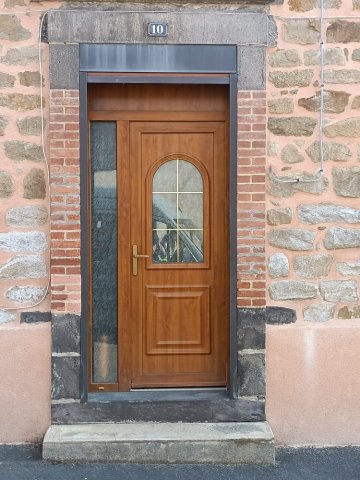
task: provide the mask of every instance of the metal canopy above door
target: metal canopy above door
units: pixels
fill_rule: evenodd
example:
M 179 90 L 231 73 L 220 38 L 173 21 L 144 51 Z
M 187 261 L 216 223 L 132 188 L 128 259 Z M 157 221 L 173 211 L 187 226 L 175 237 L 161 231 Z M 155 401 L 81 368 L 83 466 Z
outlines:
M 141 72 L 146 73 L 150 72 L 161 73 L 236 73 L 237 65 L 237 47 L 233 45 L 155 45 L 133 44 L 129 45 L 117 44 L 80 44 L 80 71 L 91 72 Z

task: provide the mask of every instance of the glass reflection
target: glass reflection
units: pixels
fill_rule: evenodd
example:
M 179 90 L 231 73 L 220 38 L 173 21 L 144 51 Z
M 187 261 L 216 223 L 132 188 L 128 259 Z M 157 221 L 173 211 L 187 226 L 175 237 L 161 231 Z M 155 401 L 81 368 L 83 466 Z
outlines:
M 180 159 L 168 161 L 160 166 L 154 176 L 153 187 L 152 212 L 153 244 L 153 262 L 158 263 L 199 263 L 204 261 L 203 254 L 203 181 L 199 170 L 190 162 Z M 172 186 L 173 190 L 165 189 Z
M 201 174 L 198 170 L 192 163 L 182 160 L 178 160 L 178 188 L 180 192 L 192 192 L 190 191 L 199 192 L 203 192 L 203 182 Z
M 117 361 L 118 353 L 117 338 L 118 334 L 117 329 L 117 195 L 116 172 L 116 122 L 91 121 L 90 126 L 91 184 L 91 225 L 92 283 L 92 341 L 93 383 L 117 383 Z

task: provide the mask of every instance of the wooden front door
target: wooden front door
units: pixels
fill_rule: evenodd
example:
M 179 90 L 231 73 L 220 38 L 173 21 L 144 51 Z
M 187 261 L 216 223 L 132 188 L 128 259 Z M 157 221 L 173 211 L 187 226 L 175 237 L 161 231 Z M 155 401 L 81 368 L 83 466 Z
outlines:
M 158 94 L 155 102 L 150 98 L 155 88 L 142 86 L 141 94 L 145 111 L 129 108 L 131 94 L 125 96 L 127 107 L 120 111 L 112 110 L 117 101 L 109 102 L 109 91 L 104 92 L 104 101 L 93 100 L 94 110 L 89 116 L 96 121 L 112 121 L 116 123 L 117 186 L 118 290 L 118 359 L 117 382 L 90 382 L 94 389 L 111 390 L 124 391 L 139 388 L 201 387 L 226 386 L 228 373 L 228 251 L 226 113 L 224 101 L 221 114 L 219 97 L 225 93 L 208 86 L 208 98 L 205 86 L 194 86 L 200 93 L 200 104 L 195 101 L 189 103 L 189 85 L 179 90 L 174 100 L 174 86 L 159 86 L 165 94 L 165 100 Z M 100 347 L 105 336 L 98 335 Z M 154 111 L 154 103 L 159 105 L 158 111 Z M 215 112 L 209 107 L 213 101 Z M 204 112 L 199 104 L 207 106 Z M 183 99 L 184 108 L 179 108 Z M 95 368 L 93 358 L 91 368 Z
M 137 122 L 130 125 L 131 213 L 131 229 L 132 245 L 136 245 L 139 253 L 149 256 L 144 258 L 133 258 L 134 268 L 131 279 L 132 317 L 132 336 L 134 344 L 132 355 L 132 387 L 170 387 L 226 385 L 226 339 L 227 335 L 226 268 L 226 177 L 224 165 L 225 137 L 224 124 L 211 122 Z

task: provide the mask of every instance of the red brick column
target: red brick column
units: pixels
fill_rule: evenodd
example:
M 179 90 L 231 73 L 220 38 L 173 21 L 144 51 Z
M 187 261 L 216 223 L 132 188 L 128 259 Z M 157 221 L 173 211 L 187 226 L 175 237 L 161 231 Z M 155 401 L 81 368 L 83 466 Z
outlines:
M 80 270 L 80 175 L 79 152 L 79 92 L 75 90 L 52 90 L 50 94 L 50 122 L 49 127 L 51 183 L 51 278 L 52 312 L 80 313 L 80 289 L 81 285 Z M 237 301 L 239 307 L 259 307 L 265 305 L 265 169 L 266 131 L 266 103 L 265 92 L 238 92 L 238 195 L 237 249 L 238 289 Z
M 81 296 L 80 289 L 81 285 L 80 268 L 80 169 L 79 146 L 79 92 L 75 90 L 51 90 L 50 95 L 50 121 L 49 126 L 50 160 L 51 217 L 51 276 L 52 312 L 71 313 L 81 313 Z
M 237 175 L 237 267 L 238 274 L 237 293 L 237 303 L 239 307 L 258 307 L 265 306 L 265 295 L 266 291 L 265 280 L 265 171 L 266 147 L 266 92 L 258 91 L 246 92 L 242 91 L 238 93 L 238 143 L 237 160 L 238 164 Z

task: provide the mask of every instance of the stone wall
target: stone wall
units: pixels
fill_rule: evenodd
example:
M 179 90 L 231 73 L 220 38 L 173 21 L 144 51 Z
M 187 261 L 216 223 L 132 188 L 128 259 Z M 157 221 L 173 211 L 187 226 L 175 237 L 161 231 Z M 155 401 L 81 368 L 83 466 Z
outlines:
M 268 51 L 268 166 L 272 168 L 268 175 L 267 218 L 268 246 L 268 305 L 289 306 L 297 311 L 298 319 L 313 322 L 326 322 L 337 318 L 341 319 L 360 318 L 359 294 L 360 248 L 360 118 L 359 114 L 360 102 L 359 90 L 360 76 L 360 11 L 355 2 L 353 9 L 350 0 L 324 2 L 327 8 L 323 22 L 324 58 L 324 88 L 323 105 L 324 113 L 323 146 L 324 172 L 320 176 L 320 56 L 319 51 L 320 27 L 318 3 L 305 0 L 288 0 L 284 5 L 272 7 L 272 12 L 276 16 L 279 34 L 277 47 Z M 355 19 L 330 19 L 339 15 Z M 300 179 L 291 184 L 291 179 Z
M 324 42 L 324 118 L 323 138 L 324 172 L 319 179 L 320 159 L 320 92 L 321 86 L 319 45 L 320 39 L 319 0 L 285 0 L 283 4 L 270 7 L 278 28 L 278 46 L 268 49 L 268 152 L 267 199 L 267 305 L 287 307 L 296 314 L 295 322 L 288 325 L 267 327 L 266 358 L 267 392 L 267 416 L 278 443 L 290 445 L 336 445 L 359 444 L 359 424 L 354 399 L 358 398 L 360 385 L 355 356 L 359 346 L 360 330 L 359 286 L 360 244 L 360 136 L 359 93 L 360 71 L 360 4 L 355 0 L 324 0 L 323 38 Z M 285 183 L 294 178 L 300 182 Z M 346 425 L 352 425 L 351 432 Z
M 40 83 L 44 84 L 45 121 L 47 125 L 47 79 L 48 75 L 47 46 L 42 46 L 44 76 L 40 79 L 38 53 L 39 26 L 41 11 L 46 5 L 30 4 L 29 0 L 0 0 L 0 206 L 0 323 L 1 369 L 0 421 L 2 426 L 1 442 L 40 442 L 50 422 L 50 404 L 51 366 L 50 297 L 47 293 L 49 269 L 49 235 L 48 176 L 41 145 Z M 3 307 L 9 307 L 14 310 L 7 310 Z
M 355 350 L 360 326 L 359 274 L 360 270 L 360 97 L 360 3 L 356 0 L 325 0 L 324 39 L 324 175 L 317 179 L 319 170 L 320 86 L 319 47 L 320 33 L 318 0 L 285 0 L 283 4 L 269 7 L 278 27 L 278 46 L 268 49 L 267 114 L 265 119 L 264 83 L 249 86 L 239 95 L 238 178 L 238 301 L 241 330 L 239 334 L 239 362 L 243 372 L 238 393 L 247 396 L 264 395 L 265 322 L 279 325 L 267 327 L 267 412 L 278 441 L 287 444 L 359 443 L 359 437 L 348 433 L 348 426 L 356 413 L 356 405 L 349 406 L 350 399 L 358 398 L 359 376 L 349 372 L 355 360 L 348 347 Z M 49 328 L 50 295 L 38 305 L 46 291 L 49 268 L 49 220 L 47 171 L 41 148 L 40 81 L 44 86 L 45 121 L 49 129 L 48 53 L 46 44 L 42 44 L 44 76 L 40 79 L 38 59 L 39 18 L 46 9 L 57 9 L 61 3 L 24 0 L 0 0 L 0 273 L 0 338 L 3 360 L 10 359 L 13 375 L 2 376 L 2 387 L 15 395 L 1 396 L 0 408 L 3 431 L 19 432 L 11 437 L 2 436 L 1 441 L 39 441 L 49 421 L 50 393 L 50 335 Z M 53 398 L 57 401 L 79 397 L 79 226 L 78 207 L 78 146 L 66 133 L 78 129 L 78 98 L 67 91 L 52 96 L 52 131 L 46 131 L 47 146 L 52 149 L 53 225 L 52 245 L 53 305 L 53 375 L 60 380 L 53 383 Z M 240 54 L 240 73 L 252 80 L 252 58 L 249 52 L 245 60 Z M 27 390 L 27 400 L 11 385 L 15 381 Z M 321 405 L 322 417 L 314 417 L 314 405 Z M 337 336 L 342 337 L 338 353 L 342 363 L 335 354 Z M 25 367 L 33 363 L 43 366 L 28 372 Z M 57 167 L 66 168 L 66 177 L 59 177 Z M 267 122 L 267 153 L 265 162 L 265 126 Z M 25 402 L 42 406 L 23 409 Z M 295 177 L 309 182 L 285 182 Z M 328 361 L 330 357 L 333 375 L 328 375 Z M 23 415 L 7 415 L 11 411 L 21 411 Z M 264 186 L 264 176 L 267 172 L 267 195 Z M 331 413 L 333 423 L 324 426 Z M 334 393 L 332 385 L 342 385 Z M 319 400 L 329 398 L 330 405 Z M 62 378 L 69 378 L 66 388 Z M 5 311 L 4 307 L 19 307 Z
M 41 143 L 40 81 L 44 84 L 46 93 L 47 71 L 47 48 L 43 45 L 43 57 L 44 77 L 40 79 L 38 52 L 38 45 L 40 12 L 26 1 L 16 0 L 5 0 L 0 3 L 0 92 L 0 197 L 1 201 L 0 222 L 0 324 L 25 322 L 34 323 L 49 320 L 49 315 L 36 314 L 36 312 L 49 312 L 49 301 L 46 295 L 49 271 L 49 258 L 48 239 L 49 221 L 47 171 Z M 4 310 L 3 307 L 18 308 L 18 310 Z M 13 10 L 20 13 L 10 15 Z

